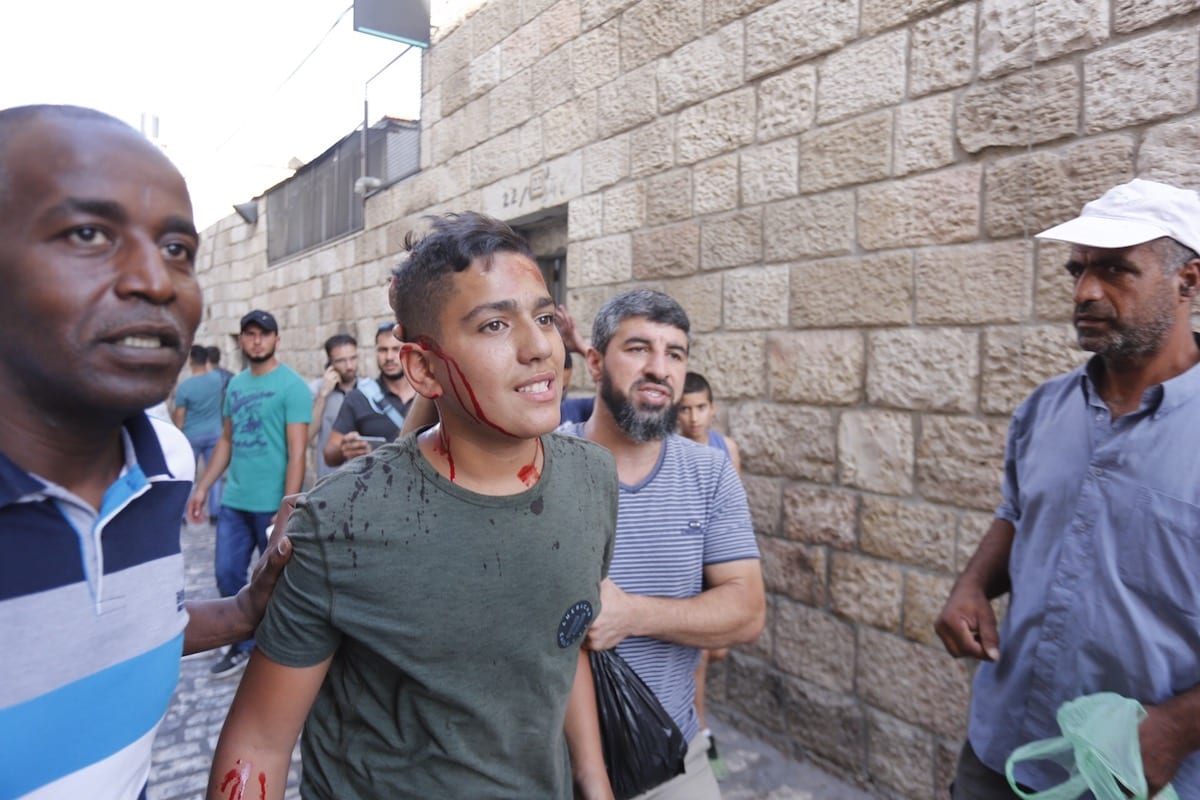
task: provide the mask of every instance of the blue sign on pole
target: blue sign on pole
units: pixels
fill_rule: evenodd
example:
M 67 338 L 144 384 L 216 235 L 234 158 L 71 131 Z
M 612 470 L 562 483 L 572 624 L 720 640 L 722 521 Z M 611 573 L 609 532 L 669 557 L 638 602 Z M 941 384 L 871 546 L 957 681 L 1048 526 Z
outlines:
M 354 0 L 354 30 L 424 48 L 428 47 L 430 42 L 430 21 L 429 0 Z

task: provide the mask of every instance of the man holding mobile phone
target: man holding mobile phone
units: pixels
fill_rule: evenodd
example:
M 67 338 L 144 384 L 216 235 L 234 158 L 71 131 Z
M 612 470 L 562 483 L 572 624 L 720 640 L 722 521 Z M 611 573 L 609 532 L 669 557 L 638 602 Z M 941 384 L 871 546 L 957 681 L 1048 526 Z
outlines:
M 354 458 L 368 453 L 380 444 L 393 441 L 397 438 L 415 393 L 405 376 L 400 357 L 401 342 L 393 336 L 394 323 L 386 322 L 378 327 L 375 338 L 377 362 L 380 374 L 378 379 L 361 379 L 357 387 L 347 394 L 323 450 L 324 461 L 332 467 L 337 467 Z

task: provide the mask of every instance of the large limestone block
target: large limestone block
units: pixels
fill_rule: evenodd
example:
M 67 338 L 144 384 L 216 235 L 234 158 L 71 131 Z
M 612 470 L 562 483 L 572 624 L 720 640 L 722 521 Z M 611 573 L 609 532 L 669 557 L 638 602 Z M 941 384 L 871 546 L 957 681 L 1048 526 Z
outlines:
M 641 181 L 621 184 L 604 192 L 604 230 L 606 235 L 631 231 L 643 226 L 645 219 L 645 186 Z
M 1032 390 L 1049 378 L 1073 369 L 1085 360 L 1088 355 L 1077 346 L 1075 334 L 1069 325 L 1058 324 L 1032 327 L 998 327 L 988 329 L 985 334 L 984 363 L 981 402 L 982 411 L 992 414 L 1011 414 Z
M 867 714 L 868 732 L 868 761 L 872 782 L 887 788 L 889 797 L 922 798 L 944 796 L 949 783 L 938 786 L 931 785 L 936 743 L 928 731 L 871 708 Z
M 599 238 L 603 232 L 603 194 L 596 193 L 571 199 L 568 206 L 568 235 L 572 241 Z M 575 277 L 572 275 L 572 284 Z
M 855 224 L 854 207 L 854 193 L 850 191 L 836 191 L 812 196 L 807 196 L 771 204 L 765 207 L 765 260 L 770 262 L 789 261 L 805 258 L 840 255 L 850 252 L 853 246 Z
M 786 266 L 759 266 L 725 271 L 723 292 L 725 328 L 729 330 L 756 330 L 786 327 L 788 319 L 788 270 Z
M 865 553 L 896 562 L 951 572 L 955 570 L 955 546 L 958 518 L 955 513 L 928 504 L 897 500 L 890 498 L 865 495 L 862 500 L 861 549 Z
M 599 113 L 597 133 L 598 138 L 607 137 L 650 121 L 657 117 L 655 67 L 651 64 L 622 75 L 614 81 L 603 85 L 597 90 Z
M 574 71 L 574 83 L 577 91 L 585 91 L 596 88 L 616 79 L 620 72 L 620 37 L 619 20 L 614 20 L 587 32 L 575 39 L 571 46 L 571 60 Z
M 939 168 L 953 163 L 955 159 L 954 110 L 954 97 L 952 93 L 944 93 L 908 103 L 897 108 L 895 114 L 895 142 L 894 173 L 900 175 Z
M 791 283 L 792 327 L 828 327 L 894 325 L 907 325 L 913 322 L 913 257 L 907 252 L 891 253 L 804 263 L 792 267 Z
M 619 21 L 619 14 L 633 4 L 636 0 L 581 0 L 580 7 L 582 28 L 586 31 L 602 23 L 615 19 Z
M 624 12 L 621 21 L 621 61 L 623 69 L 630 70 L 674 51 L 686 43 L 698 38 L 702 29 L 702 4 L 689 0 L 642 0 Z
M 1082 89 L 1076 65 L 1064 64 L 1060 66 L 1042 68 L 1033 73 L 1025 72 L 970 87 L 962 95 L 958 109 L 957 121 L 958 139 L 964 150 L 974 154 L 988 147 L 1004 147 L 1025 146 L 1071 136 L 1077 132 Z
M 862 401 L 865 366 L 865 341 L 861 332 L 849 330 L 814 330 L 772 333 L 767 338 L 770 397 L 774 400 L 819 405 L 852 405 Z
M 985 229 L 990 238 L 1000 238 L 1033 234 L 1078 215 L 1084 204 L 1098 197 L 1106 190 L 1133 177 L 1134 139 L 1125 135 L 1111 135 L 1089 139 L 1049 151 L 1026 153 L 995 161 L 988 166 L 985 181 Z
M 557 0 L 538 16 L 536 20 L 538 26 L 541 54 L 547 54 L 570 42 L 579 35 L 581 22 L 579 0 Z
M 888 631 L 898 631 L 900 623 L 903 581 L 903 572 L 894 565 L 855 553 L 833 552 L 830 557 L 829 591 L 832 609 L 838 616 Z
M 837 435 L 840 482 L 845 485 L 885 494 L 908 495 L 913 489 L 914 436 L 912 415 L 902 412 L 868 409 L 842 412 Z
M 754 263 L 762 261 L 762 209 L 754 208 L 703 220 L 701 231 L 701 267 L 706 270 Z
M 539 40 L 539 30 L 537 24 L 518 27 L 515 31 L 500 42 L 500 73 L 501 79 L 507 79 L 524 69 L 531 67 L 542 55 Z
M 786 748 L 789 743 L 803 742 L 805 753 L 848 775 L 863 775 L 865 770 L 865 723 L 863 706 L 854 696 L 843 692 L 830 691 L 797 679 L 782 678 L 782 715 L 785 725 L 785 738 L 777 746 Z
M 857 118 L 845 123 L 816 128 L 800 135 L 800 172 L 802 189 L 808 193 L 850 184 L 863 183 L 884 178 L 890 173 L 892 158 L 892 112 L 882 112 Z
M 778 537 L 781 533 L 781 519 L 783 512 L 783 481 L 777 478 L 763 477 L 746 473 L 740 476 L 745 489 L 755 531 L 760 534 Z
M 577 94 L 574 82 L 571 56 L 572 52 L 570 48 L 561 48 L 540 59 L 528 70 L 532 76 L 533 99 L 535 112 L 540 114 L 553 107 L 569 100 Z
M 493 89 L 489 98 L 489 105 L 494 111 L 489 120 L 489 133 L 493 136 L 525 123 L 533 116 L 533 101 L 532 70 L 525 70 L 502 82 Z
M 646 287 L 664 292 L 677 300 L 688 313 L 693 336 L 721 329 L 721 273 L 703 273 L 686 277 L 647 282 Z M 723 399 L 734 396 L 720 374 L 730 365 L 701 361 L 701 355 L 694 346 L 690 354 L 691 368 L 704 374 L 708 377 L 716 395 Z M 758 357 L 754 340 L 740 341 L 744 336 L 735 335 L 730 347 L 716 350 L 716 356 L 749 354 L 752 359 Z M 746 370 L 761 370 L 761 361 L 754 360 Z M 760 381 L 754 381 L 752 391 L 757 392 Z M 713 374 L 713 369 L 718 370 L 718 374 Z
M 545 156 L 542 121 L 541 117 L 535 117 L 519 128 L 520 142 L 520 161 L 523 169 L 528 169 L 544 160 Z
M 739 200 L 739 158 L 734 152 L 696 165 L 693 169 L 694 194 L 693 199 L 693 211 L 698 215 L 727 211 L 737 207 Z
M 824 548 L 760 535 L 757 539 L 762 561 L 762 568 L 765 586 L 768 592 L 788 597 L 815 606 L 823 606 L 826 601 L 826 589 L 827 557 Z
M 632 176 L 640 176 L 671 168 L 675 163 L 675 117 L 671 116 L 656 119 L 630 132 L 631 148 L 631 156 L 630 171 Z
M 481 6 L 467 23 L 470 27 L 471 45 L 471 52 L 479 53 L 491 48 L 518 27 L 521 23 L 520 0 L 495 0 Z
M 1064 267 L 1068 259 L 1069 246 L 1065 243 L 1038 240 L 1036 244 L 1036 256 L 1035 317 L 1042 322 L 1070 322 L 1073 316 L 1074 300 L 1074 281 Z
M 740 150 L 741 166 L 741 195 L 743 205 L 754 205 L 795 196 L 798 192 L 799 178 L 799 143 L 794 137 L 790 137 Z
M 709 28 L 716 28 L 734 20 L 741 18 L 758 9 L 776 0 L 704 0 L 704 18 Z
M 734 650 L 723 665 L 728 673 L 727 702 L 737 709 L 760 730 L 779 731 L 783 725 L 782 688 L 783 675 L 762 659 Z
M 424 91 L 430 91 L 433 87 L 443 85 L 452 75 L 468 67 L 472 56 L 478 51 L 473 50 L 469 30 L 460 27 L 432 45 L 428 50 L 424 64 Z
M 936 91 L 958 87 L 970 81 L 973 72 L 975 52 L 975 23 L 976 7 L 974 3 L 963 3 L 936 15 L 914 23 L 911 28 L 910 45 L 909 90 L 914 97 Z M 882 5 L 894 5 L 889 0 Z
M 1005 0 L 981 0 L 979 35 L 979 70 L 981 78 L 989 78 L 1029 67 L 1034 59 L 1044 61 L 1075 51 L 1093 49 L 1107 40 L 1109 33 L 1109 3 L 1077 2 L 1073 0 L 1039 0 L 1035 3 L 1020 4 Z
M 678 224 L 635 232 L 633 236 L 633 277 L 637 280 L 642 280 L 681 276 L 696 273 L 699 265 L 699 224 L 693 220 Z
M 1200 7 L 1200 0 L 1115 0 L 1113 8 L 1114 21 L 1113 25 L 1115 32 L 1124 33 L 1147 27 L 1167 18 L 1186 14 Z
M 746 72 L 749 79 L 832 50 L 852 39 L 856 31 L 858 19 L 858 3 L 854 0 L 780 0 L 746 17 Z
M 982 166 L 969 165 L 928 174 L 924 174 L 861 188 L 858 193 L 858 241 L 865 249 L 874 250 L 928 244 L 943 244 L 977 239 L 980 232 L 981 199 L 980 192 Z
M 970 665 L 964 660 L 953 660 L 941 647 L 935 648 L 907 641 L 899 636 L 867 628 L 859 628 L 861 636 L 858 663 L 857 684 L 862 700 L 898 718 L 926 728 L 939 736 L 961 740 L 965 732 L 965 712 L 968 706 Z
M 774 664 L 785 673 L 829 690 L 852 693 L 853 686 L 856 639 L 854 627 L 826 612 L 807 605 L 780 598 L 775 605 L 775 643 Z
M 737 398 L 758 397 L 763 393 L 765 352 L 761 334 L 750 333 L 723 333 L 718 336 L 703 336 L 695 335 L 699 330 L 693 322 L 693 341 L 689 356 L 690 369 L 705 375 L 711 384 L 715 397 L 727 402 Z M 741 437 L 740 421 L 744 417 L 731 413 L 728 420 L 730 429 Z M 664 286 L 664 291 L 676 298 L 692 317 L 692 306 L 684 304 L 685 295 L 679 295 Z
M 853 43 L 831 53 L 820 68 L 817 95 L 817 117 L 820 122 L 833 122 L 855 114 L 899 103 L 904 97 L 907 72 L 906 66 L 907 30 L 900 29 L 866 40 Z
M 596 139 L 597 117 L 596 93 L 589 93 L 550 109 L 542 116 L 542 132 L 543 146 L 546 157 L 552 158 L 580 148 Z
M 1196 143 L 1200 134 L 1200 118 L 1190 117 L 1181 120 L 1157 125 L 1146 132 L 1139 150 L 1137 172 L 1140 177 L 1157 180 L 1189 188 L 1200 186 L 1200 159 L 1196 159 Z
M 957 247 L 947 247 L 918 251 L 916 255 L 916 277 L 917 321 L 924 324 L 956 324 L 977 325 L 990 322 L 1014 322 L 1028 319 L 1030 312 L 1030 297 L 1033 277 L 1031 250 L 1029 243 L 1019 240 Z
M 817 72 L 813 65 L 800 65 L 780 74 L 767 77 L 760 82 L 758 89 L 758 108 L 757 139 L 763 142 L 786 135 L 799 133 L 811 127 L 815 117 Z
M 762 475 L 773 475 L 832 484 L 835 470 L 834 426 L 831 412 L 825 409 L 775 404 L 745 403 L 730 411 L 731 425 L 737 431 L 744 469 Z
M 713 33 L 683 46 L 657 63 L 658 102 L 660 112 L 669 112 L 739 87 L 743 84 L 744 37 L 742 21 L 736 21 Z
M 840 550 L 852 550 L 856 544 L 855 526 L 859 497 L 857 493 L 801 484 L 790 484 L 783 490 L 782 505 L 782 532 L 785 537 L 808 544 L 824 544 Z
M 928 414 L 923 417 L 921 437 L 917 447 L 917 471 L 919 491 L 926 499 L 979 510 L 993 509 L 998 502 L 1007 421 L 987 420 L 963 416 L 947 416 Z
M 589 193 L 613 184 L 629 176 L 630 168 L 630 138 L 627 134 L 604 139 L 588 146 L 583 151 L 582 191 Z
M 904 620 L 903 625 L 904 634 L 907 638 L 935 647 L 941 646 L 941 641 L 934 628 L 937 619 L 949 596 L 954 583 L 954 578 L 948 575 L 940 575 L 914 571 L 910 571 L 906 574 L 903 605 Z
M 918 19 L 960 0 L 863 0 L 861 26 L 863 33 L 873 33 L 911 20 Z
M 469 90 L 468 99 L 474 99 L 490 91 L 500 83 L 500 49 L 498 46 L 485 51 L 471 60 L 468 70 L 468 76 Z
M 541 17 L 545 11 L 555 4 L 555 0 L 522 0 L 521 5 L 521 14 L 522 22 L 525 23 L 536 20 L 540 22 Z
M 1193 27 L 1181 31 L 1150 34 L 1136 40 L 1091 53 L 1084 58 L 1085 91 L 1084 118 L 1087 132 L 1094 133 L 1164 118 L 1194 110 L 1197 104 L 1197 74 L 1200 63 L 1200 42 Z
M 472 187 L 484 186 L 520 171 L 519 156 L 519 132 L 514 129 L 487 140 L 470 151 L 470 179 Z
M 571 284 L 581 287 L 611 284 L 629 281 L 632 277 L 632 259 L 631 238 L 627 233 L 581 242 L 572 242 L 568 248 L 568 261 L 573 279 Z
M 681 168 L 654 175 L 646 180 L 647 202 L 647 224 L 656 225 L 688 219 L 692 214 L 692 170 Z
M 755 126 L 755 90 L 751 85 L 685 109 L 678 116 L 676 128 L 678 160 L 683 163 L 693 163 L 734 150 L 753 141 Z M 654 115 L 652 99 L 642 107 L 648 106 L 649 115 Z

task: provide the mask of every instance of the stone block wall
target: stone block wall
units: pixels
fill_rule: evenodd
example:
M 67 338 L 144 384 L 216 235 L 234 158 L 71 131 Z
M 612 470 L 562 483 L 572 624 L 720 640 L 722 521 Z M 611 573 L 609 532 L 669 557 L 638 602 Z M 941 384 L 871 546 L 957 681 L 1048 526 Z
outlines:
M 694 317 L 693 367 L 709 376 L 722 407 L 722 425 L 740 444 L 769 594 L 769 622 L 762 639 L 713 669 L 710 692 L 720 713 L 787 751 L 813 759 L 887 797 L 942 797 L 965 726 L 971 666 L 946 656 L 930 627 L 956 575 L 977 544 L 996 503 L 1008 415 L 1034 385 L 1082 360 L 1069 329 L 1071 286 L 1061 269 L 1064 249 L 1031 239 L 1112 185 L 1139 176 L 1199 186 L 1200 1 L 1194 0 L 492 0 L 433 4 L 440 30 L 425 57 L 421 173 L 367 200 L 365 231 L 267 269 L 263 214 L 255 231 L 231 217 L 208 232 L 200 267 L 208 301 L 201 339 L 234 332 L 239 314 L 257 304 L 280 315 L 284 358 L 308 374 L 318 374 L 320 341 L 340 329 L 368 338 L 387 310 L 383 287 L 404 235 L 426 213 L 475 208 L 512 221 L 555 209 L 567 219 L 567 297 L 582 327 L 610 294 L 635 285 L 659 288 L 678 298 Z

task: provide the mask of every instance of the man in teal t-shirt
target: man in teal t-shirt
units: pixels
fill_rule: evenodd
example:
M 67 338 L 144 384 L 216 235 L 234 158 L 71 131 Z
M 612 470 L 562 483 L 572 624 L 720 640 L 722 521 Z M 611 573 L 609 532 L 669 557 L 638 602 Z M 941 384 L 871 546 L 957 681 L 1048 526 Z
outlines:
M 239 343 L 250 367 L 229 380 L 224 399 L 222 433 L 203 475 L 197 480 L 188 504 L 188 516 L 194 522 L 203 521 L 205 493 L 228 467 L 216 528 L 215 573 L 221 596 L 235 596 L 245 583 L 253 551 L 265 552 L 268 528 L 284 494 L 299 493 L 304 473 L 308 425 L 311 420 L 311 395 L 302 377 L 277 360 L 278 326 L 274 316 L 263 310 L 250 311 L 241 320 Z M 217 675 L 231 674 L 244 664 L 253 646 L 253 640 L 232 646 L 211 671 Z

